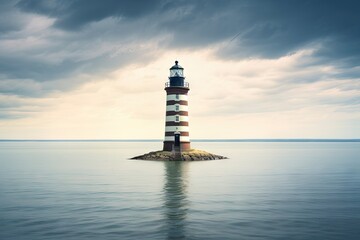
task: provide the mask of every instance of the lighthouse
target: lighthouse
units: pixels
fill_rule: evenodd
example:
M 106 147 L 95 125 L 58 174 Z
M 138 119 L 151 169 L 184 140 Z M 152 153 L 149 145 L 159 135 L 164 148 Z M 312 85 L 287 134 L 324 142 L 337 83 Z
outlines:
M 188 96 L 189 86 L 188 82 L 185 82 L 184 72 L 184 68 L 179 65 L 177 60 L 175 61 L 175 65 L 170 68 L 170 72 L 169 81 L 165 83 L 166 99 L 166 114 L 165 135 L 163 149 L 165 151 L 183 151 L 190 150 L 189 128 L 188 107 Z
M 176 161 L 196 161 L 222 159 L 226 159 L 226 157 L 210 153 L 202 150 L 190 148 L 189 129 L 188 106 L 188 98 L 189 84 L 185 81 L 184 72 L 184 68 L 179 65 L 177 60 L 175 61 L 175 65 L 170 68 L 170 72 L 169 81 L 165 83 L 166 99 L 166 112 L 165 135 L 163 145 L 163 150 L 149 152 L 149 153 L 133 157 L 132 159 L 153 160 Z

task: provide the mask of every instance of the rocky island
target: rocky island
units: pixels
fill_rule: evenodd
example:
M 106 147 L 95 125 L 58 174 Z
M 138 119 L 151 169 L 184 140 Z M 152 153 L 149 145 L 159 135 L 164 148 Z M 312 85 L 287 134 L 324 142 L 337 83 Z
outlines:
M 191 150 L 179 152 L 178 154 L 176 151 L 156 151 L 145 154 L 131 158 L 132 159 L 146 160 L 165 161 L 195 161 L 212 160 L 227 159 L 227 157 L 222 156 L 214 154 L 201 150 L 193 149 L 189 149 Z

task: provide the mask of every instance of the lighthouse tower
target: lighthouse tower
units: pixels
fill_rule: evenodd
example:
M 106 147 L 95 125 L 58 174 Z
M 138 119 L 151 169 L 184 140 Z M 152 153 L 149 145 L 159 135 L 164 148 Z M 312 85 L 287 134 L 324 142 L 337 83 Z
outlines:
M 170 73 L 169 82 L 166 82 L 165 86 L 165 90 L 167 94 L 166 111 L 166 115 L 165 136 L 163 150 L 168 151 L 176 150 L 185 151 L 190 149 L 189 129 L 188 116 L 188 98 L 189 84 L 183 80 L 186 80 L 183 73 L 184 69 L 179 65 L 178 66 L 178 61 L 175 61 L 175 65 L 170 68 Z

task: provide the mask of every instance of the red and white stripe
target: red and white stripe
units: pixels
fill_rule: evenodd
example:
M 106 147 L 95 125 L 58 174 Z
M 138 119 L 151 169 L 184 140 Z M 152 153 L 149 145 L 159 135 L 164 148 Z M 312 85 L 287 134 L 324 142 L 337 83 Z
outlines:
M 182 87 L 168 87 L 164 89 L 167 91 L 166 118 L 165 131 L 164 146 L 164 150 L 171 151 L 174 143 L 174 136 L 175 132 L 180 132 L 180 144 L 182 150 L 189 150 L 190 148 L 189 128 L 188 105 L 188 94 L 189 89 Z

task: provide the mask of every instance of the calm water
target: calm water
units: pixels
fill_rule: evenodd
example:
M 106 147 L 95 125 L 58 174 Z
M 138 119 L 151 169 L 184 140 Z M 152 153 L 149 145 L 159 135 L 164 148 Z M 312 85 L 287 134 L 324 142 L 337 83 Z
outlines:
M 160 142 L 135 143 L 117 142 L 0 142 L 0 240 L 17 239 L 87 239 L 278 239 L 360 239 L 360 143 L 293 143 L 199 142 L 192 144 L 197 148 L 228 156 L 228 160 L 196 162 L 164 162 L 129 160 L 127 158 L 161 148 Z

